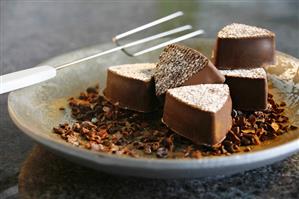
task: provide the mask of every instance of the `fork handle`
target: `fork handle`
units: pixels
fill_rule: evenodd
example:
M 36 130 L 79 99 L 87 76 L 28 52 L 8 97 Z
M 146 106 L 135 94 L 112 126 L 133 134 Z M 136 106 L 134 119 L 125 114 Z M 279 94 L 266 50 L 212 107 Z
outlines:
M 15 72 L 0 76 L 0 94 L 1 94 L 15 90 L 42 82 L 52 78 L 56 76 L 56 68 L 55 68 L 51 66 L 40 66 L 16 72 Z

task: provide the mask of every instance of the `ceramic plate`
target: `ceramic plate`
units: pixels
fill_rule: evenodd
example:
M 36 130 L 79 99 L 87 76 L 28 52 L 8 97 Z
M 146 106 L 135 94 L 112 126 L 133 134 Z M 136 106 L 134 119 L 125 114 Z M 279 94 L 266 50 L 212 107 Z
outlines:
M 253 151 L 245 153 L 238 153 L 230 156 L 212 157 L 205 157 L 201 159 L 177 159 L 173 160 L 136 158 L 113 155 L 91 151 L 84 149 L 78 148 L 66 142 L 52 132 L 52 127 L 66 121 L 73 122 L 69 112 L 64 113 L 57 109 L 62 106 L 67 107 L 67 99 L 71 96 L 76 96 L 88 87 L 100 83 L 101 88 L 105 88 L 106 72 L 107 67 L 118 64 L 149 62 L 156 62 L 160 51 L 159 51 L 136 58 L 130 58 L 120 52 L 105 56 L 61 70 L 55 78 L 43 83 L 29 87 L 10 93 L 8 100 L 8 105 L 10 116 L 17 126 L 25 133 L 40 144 L 74 162 L 103 171 L 116 174 L 158 178 L 184 178 L 210 176 L 222 174 L 227 175 L 267 165 L 283 159 L 293 154 L 299 150 L 299 130 L 289 132 L 269 142 L 265 142 L 259 146 L 253 147 Z M 270 92 L 275 94 L 275 98 L 279 100 L 284 100 L 287 104 L 287 108 L 286 112 L 295 125 L 299 126 L 299 61 L 295 58 L 283 53 L 277 52 L 277 64 L 272 66 L 268 66 L 267 69 L 270 87 Z M 104 44 L 72 52 L 52 59 L 42 64 L 57 65 L 82 57 L 92 54 L 96 52 L 114 47 L 113 44 Z M 208 56 L 210 56 L 214 41 L 207 39 L 194 39 L 184 43 L 199 50 Z

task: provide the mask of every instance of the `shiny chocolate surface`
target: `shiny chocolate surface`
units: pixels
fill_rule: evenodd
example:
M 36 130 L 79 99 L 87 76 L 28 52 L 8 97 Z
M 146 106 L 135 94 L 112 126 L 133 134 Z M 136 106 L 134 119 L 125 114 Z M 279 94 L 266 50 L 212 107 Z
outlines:
M 241 39 L 233 38 L 217 38 L 217 39 L 213 55 L 213 60 L 216 67 L 220 69 L 230 69 L 247 68 L 251 68 L 260 67 L 266 64 L 273 64 L 275 60 L 274 61 L 275 47 L 275 36 L 268 36 L 270 37 L 246 38 L 239 38 Z
M 222 141 L 225 137 L 232 125 L 232 116 L 231 118 L 232 104 L 231 98 L 228 94 L 227 98 L 220 109 L 215 111 L 209 111 L 205 110 L 201 107 L 196 107 L 196 104 L 192 105 L 185 103 L 172 95 L 170 92 L 166 92 L 165 102 L 163 116 L 163 123 L 175 132 L 191 140 L 197 144 L 206 144 L 213 145 L 218 143 Z M 205 95 L 197 97 L 206 97 Z M 210 104 L 206 104 L 209 106 Z
M 155 86 L 153 77 L 149 81 L 145 81 L 137 79 L 127 77 L 113 72 L 109 70 L 108 71 L 106 86 L 104 91 L 104 95 L 110 102 L 115 103 L 119 103 L 120 107 L 141 112 L 151 112 L 157 109 L 157 105 L 158 103 L 157 99 L 155 95 Z

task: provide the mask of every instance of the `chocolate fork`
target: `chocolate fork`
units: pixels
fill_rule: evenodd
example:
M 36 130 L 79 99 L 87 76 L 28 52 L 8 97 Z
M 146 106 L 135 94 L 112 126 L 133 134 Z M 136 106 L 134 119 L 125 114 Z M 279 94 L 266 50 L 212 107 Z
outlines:
M 57 71 L 69 66 L 84 62 L 85 61 L 121 50 L 126 54 L 133 57 L 141 55 L 164 47 L 170 44 L 176 43 L 196 36 L 204 33 L 204 30 L 199 30 L 185 34 L 185 35 L 172 39 L 149 48 L 136 52 L 132 54 L 126 51 L 126 48 L 132 47 L 164 37 L 168 36 L 184 31 L 192 29 L 192 25 L 186 25 L 173 29 L 151 36 L 135 41 L 122 45 L 119 44 L 119 40 L 141 31 L 160 24 L 164 22 L 169 21 L 175 18 L 182 16 L 184 13 L 180 11 L 174 13 L 141 26 L 118 35 L 117 35 L 111 39 L 117 46 L 117 47 L 104 51 L 94 54 L 90 56 L 57 66 L 39 66 L 24 70 L 7 74 L 0 76 L 0 94 L 1 94 L 42 82 L 52 78 L 56 76 Z

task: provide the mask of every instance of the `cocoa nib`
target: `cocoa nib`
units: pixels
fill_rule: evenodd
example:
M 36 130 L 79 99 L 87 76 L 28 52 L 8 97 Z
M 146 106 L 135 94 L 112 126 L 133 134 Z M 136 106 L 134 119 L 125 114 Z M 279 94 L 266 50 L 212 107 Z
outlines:
M 168 149 L 164 147 L 161 147 L 160 149 L 159 147 L 156 153 L 156 156 L 159 158 L 167 158 L 168 154 Z
M 242 151 L 247 152 L 252 150 L 252 146 L 261 144 L 264 140 L 269 140 L 286 133 L 291 130 L 296 130 L 298 127 L 290 123 L 288 117 L 284 115 L 284 109 L 286 105 L 284 102 L 276 103 L 272 95 L 268 94 L 268 107 L 265 111 L 247 112 L 236 110 L 232 110 L 233 123 L 232 127 L 223 141 L 215 146 L 201 145 L 196 145 L 187 139 L 176 134 L 170 130 L 161 122 L 162 110 L 152 113 L 139 113 L 132 111 L 119 108 L 117 103 L 113 104 L 105 100 L 103 96 L 99 94 L 99 87 L 89 87 L 85 92 L 81 92 L 79 96 L 70 98 L 68 101 L 72 117 L 78 121 L 72 124 L 64 123 L 52 129 L 59 137 L 75 146 L 80 147 L 97 152 L 102 152 L 133 157 L 144 156 L 162 158 L 200 158 L 204 156 L 219 155 L 227 155 Z M 65 110 L 65 107 L 60 107 L 59 110 Z

